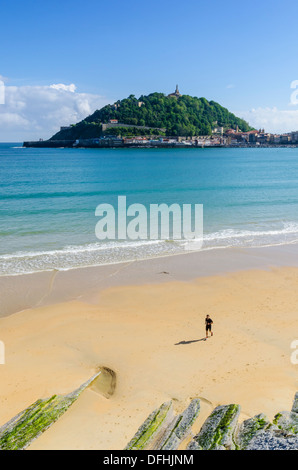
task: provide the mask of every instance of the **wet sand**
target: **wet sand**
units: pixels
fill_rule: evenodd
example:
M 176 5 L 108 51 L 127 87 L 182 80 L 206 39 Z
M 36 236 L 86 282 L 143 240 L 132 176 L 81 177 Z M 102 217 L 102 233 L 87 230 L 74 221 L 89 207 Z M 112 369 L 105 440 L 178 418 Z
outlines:
M 65 271 L 45 271 L 26 275 L 0 276 L 0 317 L 27 309 L 71 300 L 80 299 L 89 301 L 103 289 L 115 286 L 136 285 L 174 281 L 188 281 L 204 276 L 209 276 L 250 269 L 270 269 L 271 267 L 298 266 L 298 244 L 280 246 L 244 249 L 216 249 L 208 251 L 188 252 L 179 255 L 132 261 L 123 263 L 73 269 Z

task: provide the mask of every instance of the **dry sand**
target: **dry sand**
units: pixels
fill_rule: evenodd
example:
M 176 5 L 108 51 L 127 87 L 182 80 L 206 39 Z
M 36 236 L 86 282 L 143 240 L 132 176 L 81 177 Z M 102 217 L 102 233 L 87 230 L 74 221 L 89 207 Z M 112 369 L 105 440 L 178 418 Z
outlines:
M 165 401 L 174 398 L 176 411 L 182 411 L 193 397 L 202 397 L 202 410 L 196 425 L 197 429 L 213 408 L 219 404 L 237 403 L 241 405 L 242 419 L 263 412 L 271 419 L 280 410 L 290 410 L 294 395 L 297 390 L 297 366 L 291 363 L 291 344 L 298 336 L 297 326 L 298 310 L 298 268 L 293 266 L 245 269 L 202 276 L 201 272 L 196 278 L 174 279 L 168 270 L 180 264 L 182 258 L 172 256 L 171 260 L 158 261 L 154 268 L 156 276 L 148 282 L 139 274 L 142 281 L 124 285 L 103 285 L 102 290 L 95 287 L 85 296 L 80 292 L 79 299 L 68 300 L 37 306 L 0 318 L 0 338 L 5 344 L 6 365 L 0 365 L 0 426 L 37 399 L 70 392 L 89 379 L 101 365 L 112 369 L 116 375 L 116 387 L 113 395 L 108 399 L 95 389 L 87 389 L 77 401 L 59 420 L 31 445 L 28 449 L 123 449 L 148 414 Z M 204 319 L 207 312 L 213 320 L 214 336 L 205 342 Z

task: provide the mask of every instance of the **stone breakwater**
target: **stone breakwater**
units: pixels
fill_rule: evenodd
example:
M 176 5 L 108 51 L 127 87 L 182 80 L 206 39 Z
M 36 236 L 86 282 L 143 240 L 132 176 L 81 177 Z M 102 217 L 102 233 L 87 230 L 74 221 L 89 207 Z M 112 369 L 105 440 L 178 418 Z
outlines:
M 181 414 L 175 415 L 172 400 L 164 403 L 150 414 L 127 445 L 124 450 L 187 450 L 191 451 L 202 450 L 298 450 L 298 391 L 295 396 L 291 411 L 283 411 L 276 414 L 272 422 L 262 413 L 239 423 L 240 406 L 236 404 L 222 405 L 215 408 L 205 421 L 197 434 L 193 433 L 192 428 L 200 413 L 200 398 L 191 399 L 189 406 Z M 24 450 L 64 414 L 69 408 L 89 386 L 108 399 L 113 395 L 116 385 L 116 374 L 111 370 L 103 367 L 86 382 L 74 391 L 66 395 L 55 395 L 49 398 L 38 400 L 20 413 L 0 428 L 0 450 Z

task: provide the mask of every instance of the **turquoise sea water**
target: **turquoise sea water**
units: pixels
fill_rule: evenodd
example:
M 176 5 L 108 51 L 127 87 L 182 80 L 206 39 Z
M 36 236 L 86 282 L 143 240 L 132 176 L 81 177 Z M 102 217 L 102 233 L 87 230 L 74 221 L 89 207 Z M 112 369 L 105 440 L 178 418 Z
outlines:
M 95 215 L 95 209 L 99 204 L 108 203 L 116 207 L 118 195 L 127 196 L 127 204 L 140 203 L 149 208 L 149 204 L 204 204 L 204 239 L 202 249 L 260 246 L 294 243 L 298 242 L 298 148 L 196 149 L 26 149 L 17 144 L 0 144 L 0 275 L 12 274 L 104 264 L 184 252 L 183 242 L 153 241 L 148 240 L 132 241 L 127 240 L 99 241 L 95 235 L 95 227 L 98 219 Z

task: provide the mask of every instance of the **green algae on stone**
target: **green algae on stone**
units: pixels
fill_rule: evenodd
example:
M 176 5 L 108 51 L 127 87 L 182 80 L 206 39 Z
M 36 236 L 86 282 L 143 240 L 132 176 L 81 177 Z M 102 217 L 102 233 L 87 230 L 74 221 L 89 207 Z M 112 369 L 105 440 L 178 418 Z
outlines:
M 265 415 L 261 413 L 238 424 L 238 420 L 240 412 L 240 406 L 234 404 L 217 407 L 206 420 L 200 431 L 191 441 L 187 446 L 186 450 L 192 451 L 199 450 L 242 450 L 254 448 L 259 449 L 266 449 L 271 446 L 278 446 L 283 449 L 293 448 L 297 442 L 298 428 L 298 391 L 295 396 L 291 412 L 281 412 L 276 414 L 272 424 Z M 199 411 L 199 400 L 195 398 L 183 413 L 175 417 L 169 413 L 162 426 L 160 426 L 153 443 L 150 447 L 151 450 L 177 450 L 187 434 Z M 156 410 L 139 429 L 145 432 L 158 410 Z M 146 448 L 146 444 L 142 447 L 137 448 Z
M 137 432 L 125 448 L 125 450 L 141 450 L 146 448 L 153 440 L 157 439 L 162 427 L 167 425 L 172 417 L 172 401 L 164 403 L 157 409 L 152 412 L 145 421 L 139 428 Z
M 44 431 L 64 413 L 76 398 L 69 398 L 54 396 L 47 400 L 38 400 L 14 420 L 10 421 L 10 423 L 2 432 L 0 429 L 0 450 L 18 450 L 23 449 L 29 445 L 40 433 Z
M 246 420 L 242 422 L 239 428 L 237 435 L 237 448 L 244 450 L 248 446 L 252 439 L 259 435 L 263 431 L 271 427 L 271 423 L 265 415 L 262 413 Z
M 20 413 L 0 428 L 0 450 L 22 450 L 29 446 L 31 442 L 47 429 L 64 414 L 67 410 L 76 400 L 85 388 L 94 380 L 99 376 L 100 372 L 74 391 L 67 395 L 54 395 L 50 398 L 38 400 Z
M 273 423 L 277 428 L 279 431 L 286 435 L 297 435 L 298 433 L 298 413 L 293 411 L 287 412 L 289 411 L 282 411 L 284 412 L 277 413 L 274 418 Z
M 286 435 L 298 435 L 298 392 L 296 392 L 293 402 L 291 411 L 283 411 L 276 414 L 273 420 L 273 424 L 276 426 L 277 430 Z
M 240 412 L 240 406 L 236 404 L 229 404 L 231 405 L 218 406 L 207 419 L 203 425 L 199 433 L 193 439 L 199 448 L 206 450 L 233 450 L 237 448 L 237 446 L 234 441 L 234 434 Z M 196 447 L 193 443 L 189 443 L 188 450 L 193 449 Z
M 186 438 L 189 433 L 194 422 L 198 416 L 200 409 L 200 399 L 193 399 L 185 411 L 176 417 L 174 419 L 164 434 L 164 435 L 158 446 L 158 450 L 173 450 L 177 449 L 181 442 Z
M 296 392 L 293 403 L 291 411 L 297 413 L 298 413 L 298 392 Z

